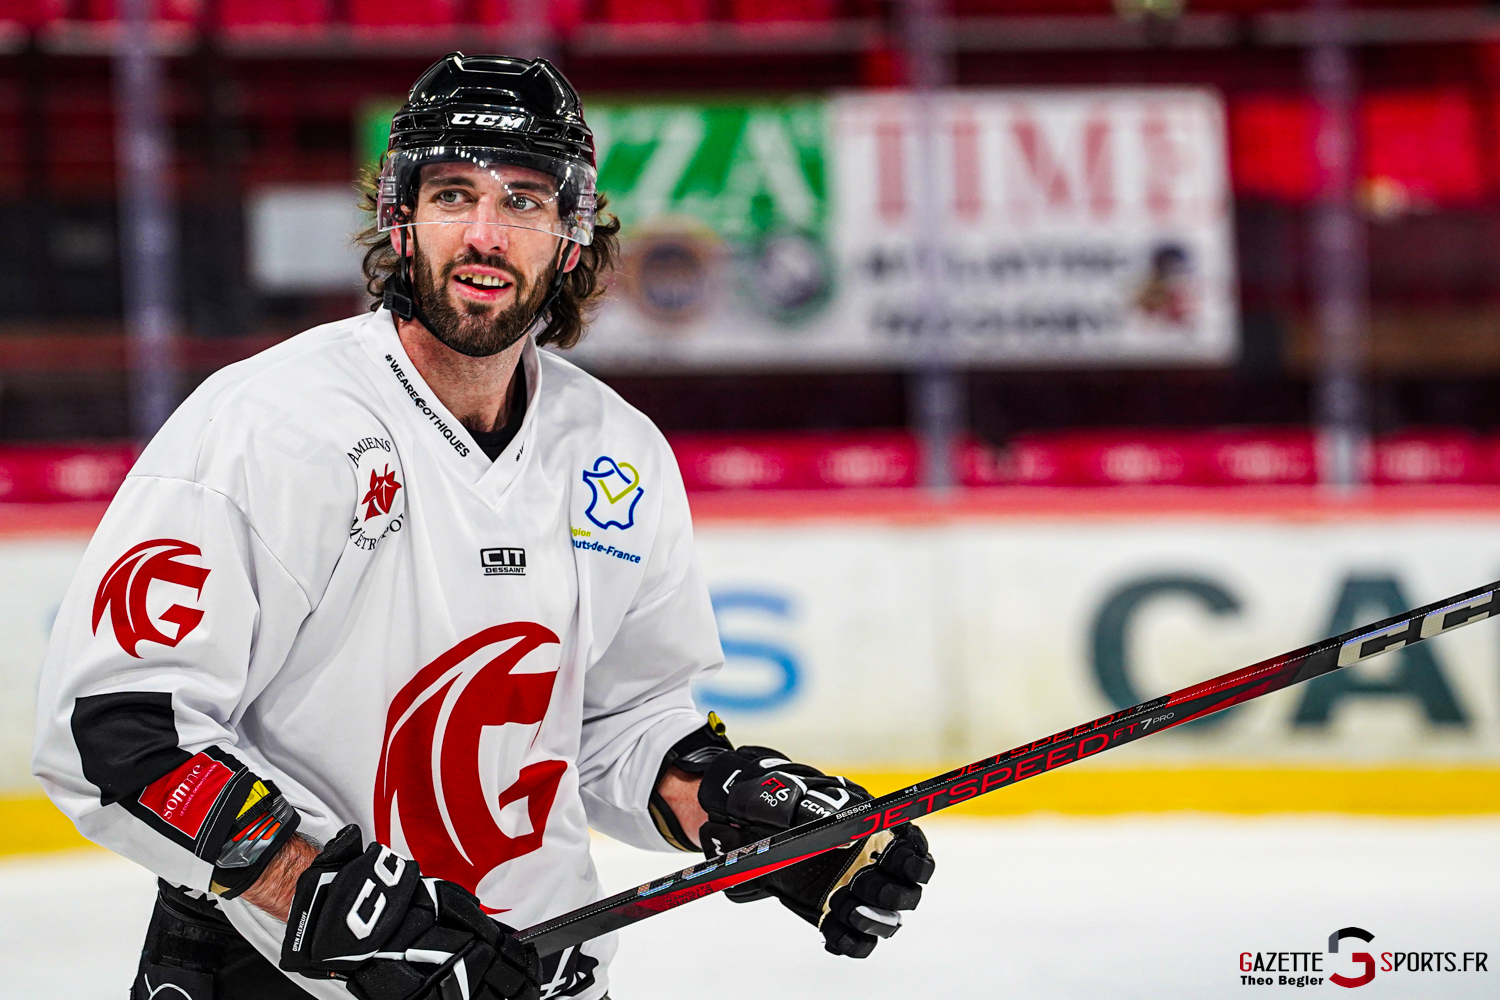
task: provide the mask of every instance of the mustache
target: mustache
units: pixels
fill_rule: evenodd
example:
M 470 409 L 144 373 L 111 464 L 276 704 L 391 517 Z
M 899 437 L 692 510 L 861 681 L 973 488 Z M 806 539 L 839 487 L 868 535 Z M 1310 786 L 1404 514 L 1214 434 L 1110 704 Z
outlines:
M 481 254 L 470 247 L 447 262 L 443 269 L 442 276 L 444 285 L 455 270 L 465 266 L 484 266 L 505 272 L 518 289 L 523 289 L 526 283 L 518 268 L 502 254 Z

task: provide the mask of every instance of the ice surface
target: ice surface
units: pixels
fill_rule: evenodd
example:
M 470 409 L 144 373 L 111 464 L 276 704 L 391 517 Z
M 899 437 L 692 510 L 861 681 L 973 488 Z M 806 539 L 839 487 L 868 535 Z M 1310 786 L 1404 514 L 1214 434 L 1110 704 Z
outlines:
M 1380 973 L 1354 997 L 1500 997 L 1500 820 L 1411 820 L 1328 818 L 1171 818 L 973 820 L 938 818 L 926 823 L 939 868 L 920 910 L 903 930 L 862 963 L 823 954 L 815 931 L 770 901 L 740 907 L 714 896 L 626 929 L 613 973 L 615 1000 L 721 1000 L 812 997 L 1073 998 L 1197 998 L 1305 992 L 1291 987 L 1241 985 L 1240 952 L 1323 952 L 1331 931 L 1354 924 L 1376 934 L 1369 951 L 1487 951 L 1489 973 Z M 99 851 L 0 861 L 0 997 L 45 1000 L 122 1000 L 141 942 L 154 881 L 143 870 Z M 615 891 L 673 869 L 682 856 L 649 854 L 600 839 L 595 854 L 606 885 Z M 1321 956 L 1325 970 L 1354 971 L 1346 956 Z

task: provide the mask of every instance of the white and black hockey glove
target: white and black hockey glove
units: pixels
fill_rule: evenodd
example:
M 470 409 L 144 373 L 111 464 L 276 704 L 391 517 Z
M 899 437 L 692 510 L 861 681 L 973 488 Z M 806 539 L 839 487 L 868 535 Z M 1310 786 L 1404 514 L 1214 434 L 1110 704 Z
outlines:
M 726 896 L 739 903 L 775 895 L 787 908 L 821 929 L 827 952 L 858 958 L 869 956 L 879 938 L 891 936 L 902 925 L 901 911 L 915 909 L 936 866 L 921 830 L 908 823 L 787 867 L 725 891 Z M 872 797 L 865 789 L 840 777 L 828 776 L 810 766 L 792 763 L 778 752 L 764 747 L 747 746 L 715 753 L 703 772 L 697 796 L 709 819 L 699 831 L 705 854 L 714 857 L 797 825 L 819 819 Z
M 540 961 L 535 949 L 516 940 L 513 930 L 486 915 L 473 895 L 450 881 L 421 877 L 417 863 L 376 842 L 364 850 L 359 827 L 350 824 L 331 841 L 298 880 L 280 960 L 281 969 L 312 978 L 346 979 L 351 993 L 360 1000 L 534 1000 L 539 998 Z

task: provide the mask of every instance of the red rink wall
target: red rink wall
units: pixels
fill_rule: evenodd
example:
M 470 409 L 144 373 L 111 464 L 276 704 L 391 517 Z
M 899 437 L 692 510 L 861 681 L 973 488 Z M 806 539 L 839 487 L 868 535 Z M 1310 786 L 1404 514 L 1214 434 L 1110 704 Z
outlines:
M 1314 436 L 1307 428 L 1255 427 L 1223 430 L 1177 431 L 1127 429 L 1019 434 L 1001 447 L 966 439 L 955 449 L 953 479 L 961 486 L 1101 487 L 1144 486 L 1205 487 L 1313 486 L 1318 478 Z M 686 484 L 693 492 L 818 490 L 909 489 L 917 487 L 924 458 L 917 437 L 900 429 L 810 433 L 746 433 L 680 434 L 671 438 Z M 109 499 L 133 463 L 137 449 L 125 443 L 79 443 L 0 447 L 0 503 L 63 503 Z M 1368 456 L 1369 478 L 1377 486 L 1500 486 L 1500 438 L 1452 428 L 1427 428 L 1376 438 Z

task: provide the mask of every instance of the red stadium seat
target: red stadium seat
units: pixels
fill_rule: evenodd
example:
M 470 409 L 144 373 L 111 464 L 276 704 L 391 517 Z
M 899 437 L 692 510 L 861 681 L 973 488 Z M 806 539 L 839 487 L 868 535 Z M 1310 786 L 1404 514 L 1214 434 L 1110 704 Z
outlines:
M 1460 91 L 1426 90 L 1367 94 L 1360 106 L 1361 151 L 1359 169 L 1364 195 L 1376 212 L 1472 205 L 1487 197 L 1491 187 L 1482 159 L 1479 116 L 1472 98 Z M 1305 95 L 1257 95 L 1235 100 L 1231 107 L 1232 168 L 1236 193 L 1295 202 L 1307 201 L 1317 196 L 1322 175 L 1314 153 L 1318 119 L 1316 105 Z
M 199 16 L 202 6 L 201 0 L 159 0 L 156 6 L 157 20 L 184 22 L 195 22 Z M 75 0 L 72 6 L 72 16 L 83 20 L 98 21 L 109 21 L 117 19 L 117 0 Z
M 1296 94 L 1247 96 L 1233 101 L 1230 110 L 1232 175 L 1236 193 L 1293 202 L 1307 201 L 1316 195 L 1320 181 L 1319 169 L 1313 155 L 1313 140 L 1316 124 L 1314 107 L 1308 98 Z
M 533 4 L 538 13 L 545 17 L 551 29 L 565 34 L 583 21 L 590 5 L 586 0 L 540 0 Z M 492 25 L 509 25 L 514 15 L 513 11 L 517 4 L 512 0 L 469 0 L 467 19 L 477 24 Z
M 349 24 L 362 27 L 438 27 L 458 23 L 463 12 L 462 0 L 348 0 Z
M 951 12 L 957 16 L 991 16 L 1058 15 L 1106 15 L 1115 12 L 1111 0 L 955 0 Z
M 599 9 L 600 18 L 607 22 L 621 24 L 662 23 L 696 23 L 706 21 L 709 15 L 709 5 L 707 0 L 603 0 Z
M 507 24 L 510 18 L 508 0 L 472 0 L 469 7 L 469 19 L 475 23 L 492 25 Z
M 0 22 L 15 22 L 30 28 L 36 28 L 62 18 L 68 13 L 66 0 L 8 0 L 0 5 Z
M 304 27 L 321 25 L 328 22 L 330 14 L 328 0 L 219 0 L 220 23 L 227 28 L 244 27 L 275 26 Z
M 1363 173 L 1373 207 L 1377 210 L 1419 207 L 1474 205 L 1488 196 L 1490 186 L 1481 153 L 1479 116 L 1472 98 L 1462 91 L 1433 91 L 1374 93 L 1365 98 L 1361 111 L 1363 138 Z
M 955 16 L 1056 16 L 1080 15 L 1109 16 L 1115 14 L 1117 7 L 1113 0 L 952 0 L 951 11 Z M 1248 15 L 1271 11 L 1299 10 L 1307 7 L 1307 0 L 1189 0 L 1184 6 L 1188 12 L 1196 14 L 1221 13 Z M 1365 7 L 1422 6 L 1409 0 L 1351 0 L 1350 7 Z M 1482 0 L 1443 0 L 1441 6 L 1479 6 Z
M 788 21 L 816 21 L 832 19 L 838 12 L 837 0 L 731 0 L 728 6 L 729 15 L 735 20 L 743 22 Z

